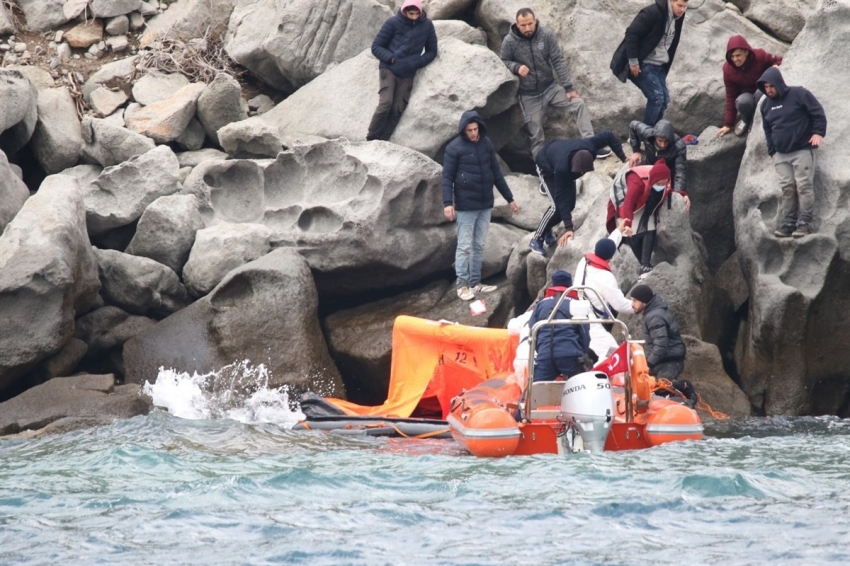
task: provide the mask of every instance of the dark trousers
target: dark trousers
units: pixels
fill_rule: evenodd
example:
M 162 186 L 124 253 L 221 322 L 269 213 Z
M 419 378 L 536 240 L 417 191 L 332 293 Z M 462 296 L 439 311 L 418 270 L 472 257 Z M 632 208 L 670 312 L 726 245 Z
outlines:
M 398 78 L 389 69 L 379 68 L 379 103 L 371 120 L 366 140 L 389 140 L 408 104 L 413 85 L 414 77 L 408 78 Z
M 628 243 L 641 266 L 651 266 L 651 259 L 656 243 L 656 231 L 647 231 L 634 235 L 627 239 Z
M 551 192 L 554 186 L 554 175 L 543 175 L 544 184 L 550 204 L 540 221 L 537 228 L 534 233 L 533 238 L 539 240 L 543 240 L 546 235 L 550 233 L 555 226 L 562 221 L 562 217 L 561 213 L 557 208 L 555 199 Z M 576 198 L 575 189 L 568 196 L 569 201 L 573 207 L 567 212 L 571 213 L 575 205 Z
M 684 368 L 684 360 L 671 360 L 664 360 L 653 366 L 652 373 L 658 378 L 665 378 L 672 381 L 677 379 L 682 373 Z
M 578 373 L 585 371 L 585 364 L 583 358 L 573 357 L 558 357 L 554 358 L 542 357 L 538 355 L 535 361 L 533 381 L 553 381 L 560 375 L 566 379 Z

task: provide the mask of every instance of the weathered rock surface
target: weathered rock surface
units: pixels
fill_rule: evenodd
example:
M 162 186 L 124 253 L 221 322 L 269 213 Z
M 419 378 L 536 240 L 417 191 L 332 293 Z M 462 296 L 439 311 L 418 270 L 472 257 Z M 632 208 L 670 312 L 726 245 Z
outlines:
M 22 148 L 29 140 L 35 128 L 37 120 L 37 104 L 38 96 L 36 87 L 19 71 L 0 69 L 0 100 L 4 101 L 0 109 L 0 149 L 9 155 Z
M 86 49 L 102 40 L 104 31 L 103 22 L 97 18 L 92 20 L 83 22 L 73 27 L 65 33 L 64 39 L 71 47 L 81 49 Z
M 84 188 L 87 224 L 89 233 L 93 235 L 102 234 L 112 229 L 129 224 L 140 218 L 147 206 L 160 197 L 175 193 L 180 189 L 177 176 L 179 167 L 176 156 L 171 149 L 165 146 L 158 147 L 113 167 L 107 167 L 91 184 Z
M 34 31 L 42 32 L 49 31 L 58 27 L 70 20 L 64 15 L 63 6 L 66 0 L 17 0 L 17 3 L 23 12 L 26 18 L 27 27 Z
M 331 354 L 336 362 L 345 382 L 349 400 L 363 404 L 381 404 L 386 398 L 389 383 L 392 343 L 392 329 L 395 318 L 401 314 L 435 320 L 446 320 L 472 326 L 487 327 L 506 327 L 511 306 L 512 289 L 508 286 L 501 286 L 498 290 L 483 297 L 487 307 L 487 313 L 480 315 L 470 314 L 469 303 L 458 300 L 454 282 L 438 281 L 416 290 L 358 307 L 337 312 L 325 318 L 323 322 Z
M 516 81 L 496 55 L 483 47 L 448 38 L 440 42 L 439 54 L 435 61 L 417 73 L 409 104 L 390 141 L 434 157 L 457 132 L 459 118 L 464 111 L 474 108 L 485 118 L 505 111 L 515 103 Z M 266 113 L 241 122 L 242 127 L 255 123 L 267 124 L 282 134 L 292 131 L 332 138 L 343 137 L 353 140 L 364 139 L 377 102 L 378 80 L 377 61 L 368 50 L 326 72 Z M 339 92 L 345 92 L 346 96 L 340 97 Z
M 194 117 L 198 99 L 205 88 L 204 83 L 193 83 L 180 89 L 167 99 L 152 103 L 146 106 L 127 113 L 125 117 L 126 127 L 132 131 L 146 136 L 158 143 L 166 143 L 176 140 L 185 130 L 190 120 Z
M 272 0 L 239 0 L 233 12 L 228 27 L 226 51 L 233 60 L 251 70 L 254 75 L 279 90 L 291 93 L 320 75 L 332 65 L 345 61 L 368 49 L 383 24 L 394 13 L 391 9 L 376 0 L 295 0 L 283 3 Z
M 49 174 L 58 173 L 75 165 L 82 151 L 83 141 L 80 121 L 77 116 L 74 102 L 67 88 L 61 87 L 41 90 L 38 94 L 38 120 L 30 142 L 33 152 L 41 167 Z
M 148 317 L 132 315 L 115 306 L 105 306 L 76 319 L 75 338 L 87 345 L 88 354 L 93 355 L 120 345 L 143 331 L 156 325 L 156 321 Z
M 169 5 L 169 9 L 157 15 L 146 22 L 146 29 L 140 40 L 140 47 L 146 47 L 156 39 L 171 38 L 189 39 L 203 37 L 208 29 L 212 30 L 215 34 L 222 33 L 227 26 L 230 17 L 237 0 L 216 0 L 212 2 L 208 0 L 182 0 Z M 143 12 L 145 7 L 143 2 Z
M 0 5 L 0 35 L 8 35 L 16 33 L 16 29 L 13 20 L 9 11 L 5 4 Z
M 153 149 L 157 146 L 152 139 L 112 123 L 106 119 L 98 119 L 85 116 L 81 124 L 81 131 L 84 143 L 82 155 L 83 159 L 91 163 L 97 163 L 105 167 L 117 165 Z
M 142 0 L 91 0 L 90 6 L 94 16 L 100 18 L 108 18 L 123 15 L 141 9 Z
M 233 122 L 244 120 L 248 117 L 243 105 L 243 100 L 241 96 L 241 87 L 238 81 L 226 73 L 219 73 L 199 97 L 197 103 L 197 116 L 207 135 L 213 140 L 218 142 L 217 132 L 223 127 Z
M 154 70 L 152 70 L 133 83 L 132 92 L 135 101 L 145 106 L 157 102 L 170 98 L 176 92 L 189 84 L 189 80 L 183 75 L 178 73 L 169 74 Z
M 473 4 L 473 0 L 430 0 L 425 8 L 427 14 L 430 19 L 437 20 L 446 20 L 451 19 L 460 15 Z M 438 37 L 441 37 L 438 33 Z
M 58 433 L 107 423 L 115 419 L 123 419 L 148 413 L 153 405 L 149 397 L 142 395 L 138 385 L 116 387 L 114 375 L 83 375 L 69 377 L 59 377 L 37 386 L 10 400 L 0 404 L 0 436 L 40 429 Z
M 433 22 L 434 24 L 436 33 L 440 41 L 451 37 L 457 39 L 466 43 L 479 45 L 487 47 L 487 37 L 485 32 L 479 28 L 474 28 L 465 22 L 458 20 L 443 20 Z
M 29 190 L 10 165 L 4 153 L 0 150 L 0 233 L 12 220 L 24 204 L 29 196 Z
M 101 250 L 94 248 L 98 263 L 98 272 L 102 286 L 101 293 L 108 303 L 119 307 L 133 314 L 163 318 L 187 306 L 190 302 L 186 290 L 173 270 L 151 259 L 127 254 L 113 250 Z
M 191 195 L 172 195 L 159 198 L 146 208 L 139 221 L 134 235 L 125 253 L 149 258 L 169 267 L 177 274 L 181 274 L 195 240 L 196 232 L 205 226 L 199 212 L 197 199 Z
M 387 142 L 348 143 L 330 141 L 281 152 L 273 163 L 233 159 L 225 162 L 205 162 L 195 168 L 185 182 L 184 189 L 197 195 L 203 203 L 201 210 L 208 227 L 223 222 L 258 223 L 270 228 L 272 246 L 296 248 L 309 262 L 320 291 L 340 294 L 410 284 L 450 267 L 454 254 L 454 225 L 444 220 L 440 187 L 441 167 L 421 154 Z
M 788 42 L 792 42 L 802 29 L 807 19 L 814 11 L 818 0 L 771 0 L 767 1 L 741 0 L 731 0 L 733 4 L 737 6 L 742 10 L 744 15 L 758 26 L 767 30 L 781 40 Z
M 743 339 L 742 387 L 755 407 L 769 414 L 808 414 L 816 407 L 834 411 L 847 403 L 847 374 L 842 368 L 850 367 L 850 351 L 843 342 L 846 314 L 850 308 L 850 198 L 850 174 L 841 142 L 850 134 L 850 119 L 843 109 L 842 86 L 850 82 L 850 67 L 845 64 L 833 65 L 824 73 L 823 62 L 840 59 L 850 38 L 850 5 L 837 2 L 823 2 L 807 22 L 783 61 L 782 72 L 788 85 L 803 85 L 815 95 L 824 107 L 830 124 L 823 146 L 818 149 L 815 183 L 815 234 L 801 239 L 778 240 L 772 235 L 780 216 L 780 194 L 775 171 L 767 152 L 759 113 L 747 143 L 734 194 L 736 240 L 750 294 L 747 331 Z
M 82 193 L 75 179 L 55 174 L 45 179 L 37 193 L 27 201 L 0 237 L 0 315 L 5 322 L 0 327 L 0 393 L 36 364 L 58 352 L 73 335 L 75 315 L 80 312 L 86 312 L 95 299 L 99 286 L 96 263 L 85 229 L 85 212 Z
M 264 364 L 270 373 L 269 388 L 287 385 L 297 393 L 311 389 L 323 395 L 344 396 L 344 389 L 338 371 L 330 357 L 318 323 L 318 296 L 307 264 L 295 251 L 280 249 L 233 271 L 207 296 L 124 344 L 124 357 L 127 383 L 155 382 L 159 367 L 173 368 L 179 371 L 207 373 L 244 360 L 255 366 Z

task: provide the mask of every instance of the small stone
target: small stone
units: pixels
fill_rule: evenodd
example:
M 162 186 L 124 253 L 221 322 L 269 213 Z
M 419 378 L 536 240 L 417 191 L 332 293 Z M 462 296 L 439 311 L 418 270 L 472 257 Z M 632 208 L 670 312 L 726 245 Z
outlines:
M 106 22 L 105 31 L 112 36 L 118 36 L 125 35 L 129 30 L 129 18 L 125 15 L 121 15 L 108 19 Z
M 128 96 L 121 90 L 113 91 L 101 86 L 90 93 L 89 99 L 92 109 L 104 116 L 108 116 L 114 112 L 128 100 Z
M 97 49 L 103 51 L 107 50 L 106 49 L 106 44 L 104 41 L 100 41 L 97 45 Z
M 54 39 L 54 43 L 61 43 L 63 39 L 64 35 L 64 30 L 60 30 L 55 33 Z
M 73 53 L 72 58 L 77 60 L 81 58 L 82 57 L 78 54 L 74 54 Z
M 125 51 L 129 47 L 129 43 L 126 36 L 120 35 L 122 36 L 109 37 L 106 41 L 107 46 L 114 52 L 116 53 Z
M 158 11 L 156 3 L 146 2 L 142 2 L 141 6 L 139 9 L 139 11 L 143 17 L 152 17 L 156 15 Z
M 15 43 L 14 47 L 14 51 L 17 53 L 22 53 L 26 51 L 27 47 L 26 43 Z
M 103 36 L 103 29 L 102 22 L 97 19 L 88 22 L 79 24 L 65 33 L 65 39 L 69 45 L 75 48 L 87 48 L 101 41 Z
M 7 52 L 11 50 L 11 47 L 8 45 L 4 44 L 0 44 L 0 51 L 2 51 Z
M 68 44 L 64 42 L 57 47 L 57 55 L 59 59 L 63 61 L 67 61 L 71 58 L 72 54 L 71 48 Z
M 145 24 L 144 17 L 140 12 L 133 12 L 128 15 L 129 22 L 129 26 L 131 30 L 138 30 L 142 28 Z

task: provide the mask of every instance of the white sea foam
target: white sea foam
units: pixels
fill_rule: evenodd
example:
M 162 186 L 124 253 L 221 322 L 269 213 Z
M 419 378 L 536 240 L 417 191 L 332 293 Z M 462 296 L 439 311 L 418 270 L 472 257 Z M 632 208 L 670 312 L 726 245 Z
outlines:
M 289 427 L 305 417 L 290 400 L 287 386 L 269 388 L 269 373 L 264 365 L 253 366 L 247 360 L 226 366 L 217 371 L 204 374 L 180 372 L 173 369 L 160 368 L 155 384 L 145 383 L 144 392 L 152 397 L 155 406 L 165 409 L 174 416 L 186 419 L 229 419 L 245 423 L 272 423 Z

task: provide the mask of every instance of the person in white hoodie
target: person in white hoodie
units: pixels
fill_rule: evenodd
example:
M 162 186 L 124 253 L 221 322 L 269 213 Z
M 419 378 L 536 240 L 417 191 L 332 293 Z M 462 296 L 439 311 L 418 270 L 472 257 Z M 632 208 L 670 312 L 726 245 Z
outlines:
M 575 270 L 574 284 L 588 286 L 595 290 L 607 304 L 607 310 L 616 317 L 619 312 L 631 314 L 634 312 L 631 302 L 620 289 L 609 262 L 614 255 L 622 240 L 621 228 L 617 228 L 606 238 L 600 239 L 595 246 L 594 252 L 586 254 L 579 262 Z M 618 347 L 618 343 L 602 323 L 590 324 L 590 348 L 600 360 L 605 358 Z M 585 299 L 589 300 L 592 307 L 590 317 L 604 320 L 606 311 L 595 293 L 585 293 Z

